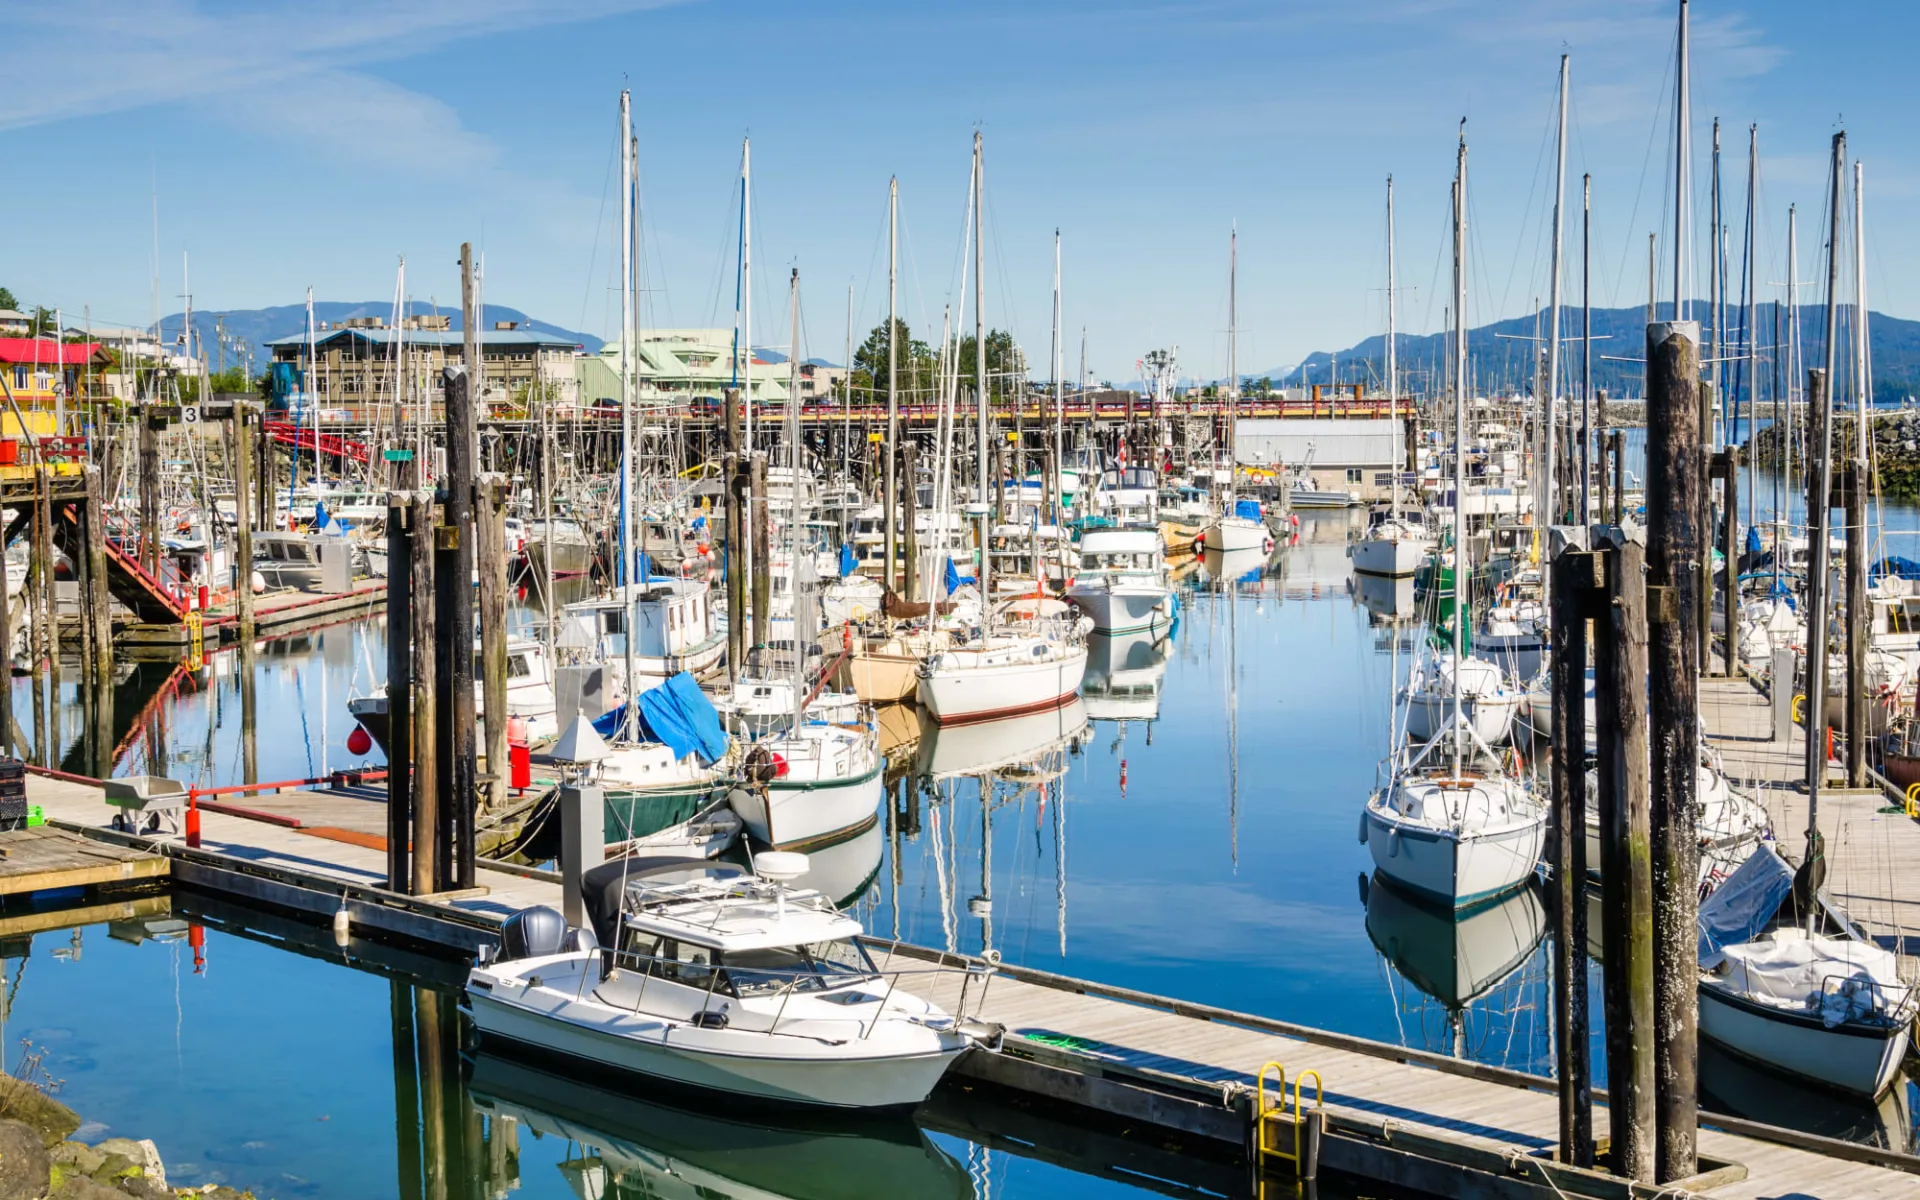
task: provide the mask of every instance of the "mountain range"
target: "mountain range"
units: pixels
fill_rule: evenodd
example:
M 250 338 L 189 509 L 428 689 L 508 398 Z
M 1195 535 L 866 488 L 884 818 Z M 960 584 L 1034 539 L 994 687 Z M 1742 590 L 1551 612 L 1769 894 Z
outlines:
M 1469 329 L 1467 338 L 1470 376 L 1479 392 L 1532 392 L 1535 374 L 1534 349 L 1545 339 L 1549 309 L 1530 314 Z M 1639 307 L 1593 309 L 1593 384 L 1617 398 L 1639 397 L 1642 385 L 1646 309 Z M 1876 401 L 1890 403 L 1920 392 L 1920 321 L 1905 320 L 1869 310 L 1869 352 Z M 1385 337 L 1382 333 L 1338 352 L 1318 350 L 1302 358 L 1301 365 L 1242 375 L 1248 383 L 1267 377 L 1275 387 L 1328 382 L 1335 365 L 1343 384 L 1363 379 L 1377 386 L 1384 374 Z M 1416 393 L 1444 392 L 1448 336 L 1397 334 L 1395 350 L 1403 387 Z M 1562 389 L 1577 388 L 1581 377 L 1581 310 L 1575 306 L 1562 309 Z M 1802 367 L 1821 365 L 1825 310 L 1819 305 L 1802 305 L 1799 310 Z M 1771 385 L 1776 305 L 1759 305 L 1756 316 L 1761 396 Z M 1744 389 L 1743 313 L 1729 310 L 1728 323 L 1737 361 L 1726 364 L 1735 386 Z M 1851 308 L 1840 312 L 1841 377 L 1846 379 Z M 1787 326 L 1791 312 L 1781 305 L 1777 316 Z M 1660 320 L 1669 317 L 1671 303 L 1657 307 Z M 1705 302 L 1695 302 L 1694 316 L 1705 314 Z

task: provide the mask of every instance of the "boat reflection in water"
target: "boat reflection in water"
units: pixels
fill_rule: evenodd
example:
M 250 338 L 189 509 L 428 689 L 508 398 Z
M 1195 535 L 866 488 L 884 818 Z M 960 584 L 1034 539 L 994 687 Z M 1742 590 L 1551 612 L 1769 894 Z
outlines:
M 1070 702 L 1054 710 L 968 725 L 941 725 L 930 720 L 924 722 L 914 773 L 933 780 L 988 773 L 1029 760 L 1082 734 L 1088 727 L 1088 707 L 1077 694 Z
M 1499 1040 L 1488 1036 L 1498 1025 L 1545 1012 L 1545 973 L 1525 969 L 1546 937 L 1545 911 L 1536 887 L 1530 884 L 1489 905 L 1457 912 L 1415 899 L 1378 874 L 1362 878 L 1368 937 L 1400 976 L 1443 1009 L 1444 1043 L 1440 1046 L 1426 1024 L 1425 1005 L 1397 997 L 1398 1011 L 1418 1013 L 1424 1046 L 1464 1058 Z M 1534 1050 L 1516 1038 L 1499 1049 L 1529 1057 L 1502 1064 L 1522 1069 L 1529 1067 Z M 1532 1022 L 1533 1035 L 1544 1039 L 1548 1022 L 1543 1018 Z M 1536 984 L 1541 994 L 1536 999 L 1525 994 Z M 1475 1045 L 1469 1047 L 1470 1023 L 1482 1026 L 1471 1031 Z M 1478 1004 L 1483 1021 L 1471 1021 Z M 1402 1026 L 1403 1043 L 1410 1032 Z
M 1207 550 L 1200 557 L 1209 585 L 1222 582 L 1258 584 L 1268 563 L 1268 553 L 1259 549 L 1224 551 Z
M 1111 635 L 1095 633 L 1088 637 L 1088 663 L 1080 690 L 1089 720 L 1152 721 L 1159 716 L 1159 692 L 1166 672 L 1171 648 L 1170 628 Z
M 874 822 L 853 836 L 807 852 L 807 870 L 788 885 L 796 889 L 813 889 L 833 899 L 836 907 L 845 910 L 864 898 L 878 875 L 886 844 L 886 833 L 881 822 Z
M 537 1135 L 579 1143 L 579 1151 L 557 1165 L 571 1192 L 585 1200 L 637 1200 L 665 1197 L 816 1200 L 890 1200 L 894 1197 L 973 1197 L 973 1184 L 963 1165 L 934 1145 L 908 1117 L 839 1119 L 757 1111 L 736 1118 L 600 1089 L 570 1077 L 563 1079 L 515 1059 L 484 1052 L 474 1055 L 468 1089 L 475 1109 L 493 1119 L 510 1118 Z
M 1704 1109 L 1810 1133 L 1883 1147 L 1898 1153 L 1914 1154 L 1916 1138 L 1912 1123 L 1909 1079 L 1899 1074 L 1878 1100 L 1870 1102 L 1853 1095 L 1803 1086 L 1730 1053 L 1703 1036 L 1699 1043 L 1698 1062 L 1700 1101 Z
M 1395 578 L 1356 573 L 1352 578 L 1353 592 L 1374 624 L 1392 624 L 1412 620 L 1418 613 L 1414 581 L 1411 576 Z

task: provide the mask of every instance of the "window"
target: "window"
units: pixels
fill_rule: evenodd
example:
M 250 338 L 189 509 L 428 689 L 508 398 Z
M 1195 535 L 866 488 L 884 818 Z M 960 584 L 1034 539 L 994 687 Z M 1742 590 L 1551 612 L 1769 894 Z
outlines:
M 16 366 L 14 369 L 14 387 L 20 389 L 24 390 L 27 385 L 28 368 L 25 366 Z
M 732 993 L 743 996 L 775 993 L 790 987 L 797 991 L 818 991 L 835 988 L 878 974 L 865 949 L 855 942 L 841 941 L 793 947 L 777 947 L 726 952 L 722 961 Z
M 1346 471 L 1346 481 L 1350 484 L 1360 484 L 1363 480 L 1363 471 L 1359 468 L 1348 468 Z

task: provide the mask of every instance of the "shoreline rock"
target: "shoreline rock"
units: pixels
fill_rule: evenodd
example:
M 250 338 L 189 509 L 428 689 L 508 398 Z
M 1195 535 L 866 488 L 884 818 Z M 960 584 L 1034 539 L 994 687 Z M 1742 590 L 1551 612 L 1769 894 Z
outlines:
M 1920 499 L 1920 410 L 1875 411 L 1868 416 L 1871 440 L 1870 461 L 1875 471 L 1878 496 L 1895 500 Z M 1783 461 L 1782 428 L 1775 424 L 1760 430 L 1748 445 L 1758 465 L 1777 468 Z M 1837 414 L 1832 434 L 1836 473 L 1844 467 L 1847 450 L 1854 444 L 1856 422 L 1854 416 Z M 1804 462 L 1805 413 L 1796 413 L 1796 440 L 1801 443 L 1794 455 L 1795 464 Z
M 204 1197 L 208 1200 L 255 1200 L 254 1194 L 223 1185 L 175 1189 L 168 1185 L 161 1155 L 153 1140 L 109 1137 L 94 1145 L 70 1139 L 82 1126 L 80 1115 L 32 1083 L 0 1073 L 0 1200 L 182 1200 L 189 1197 Z

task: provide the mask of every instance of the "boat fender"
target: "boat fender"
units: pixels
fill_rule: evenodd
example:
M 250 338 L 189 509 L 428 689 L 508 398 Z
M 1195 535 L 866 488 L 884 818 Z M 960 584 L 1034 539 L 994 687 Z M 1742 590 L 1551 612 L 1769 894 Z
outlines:
M 712 1030 L 725 1030 L 729 1024 L 729 1018 L 727 1008 L 724 1004 L 720 1010 L 703 1010 L 693 1015 L 692 1023 L 696 1028 Z
M 1397 857 L 1400 846 L 1400 833 L 1397 828 L 1389 831 L 1388 842 L 1388 857 Z
M 1368 843 L 1369 831 L 1368 814 L 1363 810 L 1360 815 L 1358 838 L 1359 843 L 1364 846 Z

